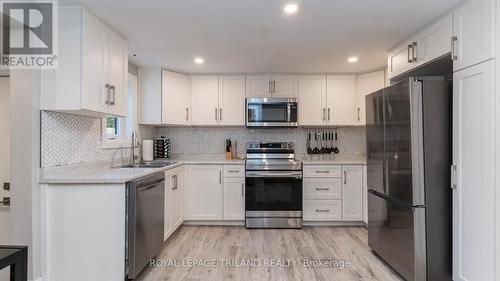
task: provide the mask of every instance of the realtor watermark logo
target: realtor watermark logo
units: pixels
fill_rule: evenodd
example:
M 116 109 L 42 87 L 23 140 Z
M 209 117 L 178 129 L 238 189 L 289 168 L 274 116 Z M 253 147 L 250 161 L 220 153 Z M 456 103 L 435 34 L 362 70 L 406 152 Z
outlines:
M 57 68 L 58 49 L 58 38 L 57 34 L 58 16 L 57 1 L 36 1 L 15 1 L 11 0 L 9 1 L 0 1 L 2 32 L 1 37 L 0 68 L 17 69 L 53 69 Z

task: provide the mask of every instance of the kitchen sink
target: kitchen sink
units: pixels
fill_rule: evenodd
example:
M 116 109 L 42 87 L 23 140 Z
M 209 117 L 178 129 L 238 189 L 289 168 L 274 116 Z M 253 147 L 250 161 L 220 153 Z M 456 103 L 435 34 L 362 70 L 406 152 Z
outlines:
M 124 165 L 117 168 L 159 168 L 168 166 L 178 163 L 176 162 L 162 162 L 158 163 L 144 163 L 133 164 Z

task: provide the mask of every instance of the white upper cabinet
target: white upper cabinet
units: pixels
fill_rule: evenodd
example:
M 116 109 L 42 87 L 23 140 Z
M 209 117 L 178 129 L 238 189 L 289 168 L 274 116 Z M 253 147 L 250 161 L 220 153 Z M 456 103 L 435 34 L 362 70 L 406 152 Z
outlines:
M 370 94 L 379 90 L 383 89 L 385 86 L 385 70 L 380 70 L 378 71 L 361 74 L 356 76 L 356 84 L 357 108 L 355 109 L 357 124 L 360 125 L 366 125 L 365 108 L 365 97 Z
M 192 110 L 191 117 L 191 125 L 215 125 L 219 124 L 220 115 L 219 104 L 219 78 L 215 75 L 193 75 L 191 78 L 191 98 L 192 102 L 191 106 Z
M 357 101 L 356 90 L 356 79 L 355 75 L 327 75 L 327 102 L 326 119 L 328 125 L 357 125 L 356 106 Z
M 390 51 L 388 57 L 388 72 L 389 78 L 397 76 L 449 53 L 451 50 L 451 45 L 450 41 L 452 36 L 452 14 L 447 14 L 408 38 L 397 47 Z
M 271 85 L 272 97 L 283 98 L 298 98 L 298 75 L 272 75 Z
M 126 40 L 85 9 L 81 7 L 61 7 L 59 11 L 59 43 L 58 69 L 41 72 L 42 93 L 41 102 L 41 109 L 91 116 L 102 117 L 111 115 L 118 116 L 127 116 L 128 70 L 128 49 Z
M 191 101 L 189 76 L 185 74 L 164 70 L 162 70 L 161 98 L 162 110 L 162 124 L 169 125 L 190 125 L 190 107 Z
M 411 43 L 405 42 L 393 50 L 389 52 L 388 59 L 388 72 L 390 77 L 394 77 L 405 72 L 409 70 L 413 67 L 412 62 L 412 48 Z
M 271 76 L 269 75 L 247 75 L 246 78 L 246 97 L 255 97 L 253 98 L 261 97 L 265 98 L 267 97 L 271 97 Z
M 246 97 L 257 98 L 255 97 L 260 97 L 267 98 L 265 97 L 288 98 L 294 98 L 298 97 L 298 75 L 291 75 L 277 74 L 275 75 L 246 75 Z
M 454 57 L 454 72 L 490 59 L 494 57 L 494 46 L 495 42 L 494 27 L 494 22 L 495 8 L 493 0 L 470 0 L 453 12 L 453 50 L 452 54 Z
M 444 55 L 451 51 L 450 39 L 452 35 L 452 14 L 448 14 L 426 28 L 415 36 L 415 42 L 413 45 L 415 56 L 413 63 L 419 65 L 427 63 Z
M 326 75 L 301 75 L 299 78 L 299 98 L 300 102 L 299 107 L 299 124 L 307 126 L 322 125 L 326 124 Z
M 238 126 L 245 126 L 245 76 L 228 75 L 226 76 L 219 76 L 219 125 Z

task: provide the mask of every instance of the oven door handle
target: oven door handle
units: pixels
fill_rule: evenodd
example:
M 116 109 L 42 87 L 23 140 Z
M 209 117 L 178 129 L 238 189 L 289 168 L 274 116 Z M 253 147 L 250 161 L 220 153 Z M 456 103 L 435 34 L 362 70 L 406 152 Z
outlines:
M 290 178 L 301 179 L 302 177 L 302 172 L 298 172 L 280 171 L 247 171 L 246 173 L 246 177 L 251 178 Z

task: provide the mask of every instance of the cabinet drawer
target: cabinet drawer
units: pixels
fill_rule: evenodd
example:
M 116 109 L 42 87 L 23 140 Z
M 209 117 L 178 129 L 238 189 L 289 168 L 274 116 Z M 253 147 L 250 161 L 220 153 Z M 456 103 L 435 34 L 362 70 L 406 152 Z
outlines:
M 341 200 L 305 200 L 303 208 L 304 211 L 303 216 L 304 221 L 340 221 L 342 218 L 342 212 L 341 214 L 342 207 Z
M 304 199 L 342 199 L 342 187 L 341 178 L 305 178 L 303 181 Z
M 224 168 L 224 177 L 236 178 L 245 177 L 245 167 L 242 165 L 225 165 Z
M 341 177 L 341 165 L 306 165 L 303 167 L 303 171 L 304 177 L 323 177 L 321 178 L 328 177 Z

